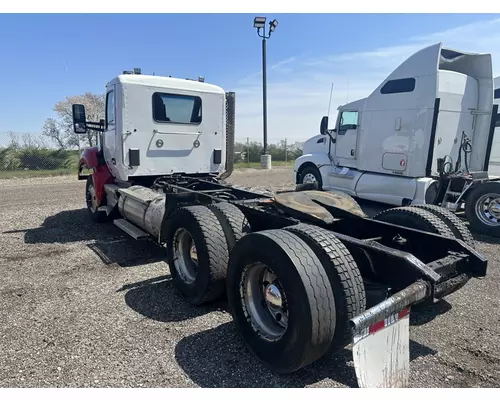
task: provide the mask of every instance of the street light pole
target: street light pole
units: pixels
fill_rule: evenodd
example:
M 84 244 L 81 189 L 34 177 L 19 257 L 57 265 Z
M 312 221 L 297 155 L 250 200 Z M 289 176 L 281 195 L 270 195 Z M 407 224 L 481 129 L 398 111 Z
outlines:
M 263 153 L 261 156 L 261 167 L 265 169 L 271 169 L 271 157 L 268 153 L 267 118 L 267 65 L 266 42 L 274 31 L 278 25 L 278 21 L 275 19 L 269 23 L 269 30 L 267 36 L 265 31 L 266 17 L 254 17 L 254 27 L 257 28 L 257 35 L 262 38 L 262 65 L 263 87 Z M 261 35 L 261 28 L 263 33 Z
M 263 142 L 264 140 L 263 154 L 266 155 L 267 153 L 267 81 L 266 58 L 266 39 L 265 35 L 262 39 L 262 64 L 263 86 Z

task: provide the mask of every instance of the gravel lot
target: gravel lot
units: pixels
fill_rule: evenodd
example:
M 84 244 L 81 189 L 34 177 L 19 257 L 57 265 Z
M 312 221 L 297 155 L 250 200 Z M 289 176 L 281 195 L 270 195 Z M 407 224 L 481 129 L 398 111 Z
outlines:
M 189 306 L 172 288 L 168 266 L 162 261 L 162 252 L 153 244 L 133 241 L 112 224 L 97 226 L 89 222 L 84 205 L 84 183 L 71 176 L 0 181 L 1 224 L 0 229 L 0 387 L 191 387 L 343 387 L 357 386 L 351 355 L 347 349 L 339 355 L 318 362 L 294 374 L 286 376 L 271 373 L 255 361 L 239 340 L 225 302 L 198 308 Z M 487 279 L 471 281 L 462 289 L 431 309 L 411 315 L 411 385 L 415 387 L 498 387 L 500 383 L 500 282 L 498 241 L 478 237 L 477 249 L 490 259 Z M 237 170 L 230 179 L 238 185 L 284 189 L 291 186 L 291 169 L 275 169 L 271 171 Z

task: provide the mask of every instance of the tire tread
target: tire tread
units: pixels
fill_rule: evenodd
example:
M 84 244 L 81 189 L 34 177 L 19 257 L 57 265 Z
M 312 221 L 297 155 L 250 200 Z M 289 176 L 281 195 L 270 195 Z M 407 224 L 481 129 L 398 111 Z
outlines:
M 250 231 L 250 226 L 243 212 L 235 205 L 228 203 L 221 202 L 208 205 L 209 209 L 214 212 L 224 230 L 229 251 L 231 251 L 234 246 L 244 235 Z
M 209 260 L 209 283 L 206 292 L 202 298 L 195 303 L 200 304 L 215 300 L 221 296 L 225 290 L 225 280 L 227 271 L 228 255 L 228 250 L 227 245 L 220 222 L 213 211 L 202 205 L 183 207 L 175 211 L 171 218 L 179 218 L 183 220 L 190 217 L 194 219 L 201 230 L 204 241 L 203 245 L 206 247 Z
M 377 220 L 383 220 L 386 215 L 394 214 L 398 214 L 405 215 L 412 218 L 415 218 L 425 223 L 429 229 L 429 232 L 437 234 L 448 237 L 454 237 L 453 233 L 446 223 L 436 216 L 429 211 L 422 209 L 415 208 L 415 207 L 408 206 L 406 207 L 402 207 L 392 208 L 382 211 L 374 216 L 373 218 Z
M 307 277 L 308 283 L 305 288 L 310 298 L 314 298 L 315 302 L 311 308 L 313 328 L 311 342 L 313 346 L 313 351 L 308 354 L 302 365 L 307 365 L 322 356 L 327 350 L 335 329 L 334 314 L 334 304 L 333 293 L 330 287 L 327 275 L 319 263 L 316 262 L 317 258 L 312 249 L 302 240 L 292 233 L 285 230 L 267 230 L 258 233 L 267 236 L 277 243 L 290 257 L 293 263 L 296 267 L 300 275 Z
M 460 239 L 473 248 L 475 247 L 475 242 L 473 237 L 470 231 L 464 222 L 454 214 L 450 211 L 442 207 L 437 205 L 427 204 L 422 204 L 420 205 L 414 205 L 410 207 L 413 207 L 423 209 L 428 211 L 441 218 L 450 229 L 457 238 Z
M 341 288 L 332 286 L 333 293 L 337 294 L 336 298 L 340 300 L 335 302 L 336 320 L 336 332 L 332 344 L 332 350 L 336 351 L 344 347 L 351 341 L 352 337 L 348 324 L 348 320 L 365 311 L 366 305 L 366 295 L 363 280 L 359 269 L 357 265 L 349 251 L 342 242 L 329 231 L 323 228 L 307 224 L 300 224 L 284 228 L 300 237 L 305 236 L 316 245 L 318 250 L 322 252 L 326 256 L 330 263 L 326 268 L 333 266 L 334 271 L 330 271 L 331 275 L 336 275 Z M 334 293 L 340 288 L 341 293 Z

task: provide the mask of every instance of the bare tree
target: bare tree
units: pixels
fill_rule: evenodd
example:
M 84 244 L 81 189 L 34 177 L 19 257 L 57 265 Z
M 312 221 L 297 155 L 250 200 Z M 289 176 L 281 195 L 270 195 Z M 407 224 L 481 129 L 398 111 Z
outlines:
M 47 119 L 42 129 L 45 136 L 49 137 L 57 143 L 60 148 L 69 148 L 80 147 L 80 136 L 73 133 L 72 108 L 72 104 L 83 104 L 86 110 L 87 120 L 96 122 L 104 118 L 105 98 L 105 94 L 95 94 L 88 92 L 82 95 L 69 96 L 54 105 L 53 109 L 57 115 L 58 119 L 50 118 Z M 85 137 L 86 145 L 91 147 L 96 145 L 96 132 L 89 130 Z
M 19 143 L 19 135 L 12 131 L 8 131 L 8 132 L 10 139 L 10 143 L 8 147 L 9 147 L 15 150 L 20 148 L 21 147 Z
M 63 133 L 59 126 L 58 122 L 53 118 L 47 118 L 42 128 L 42 134 L 56 142 L 59 148 L 64 149 L 67 147 L 67 139 L 65 133 Z

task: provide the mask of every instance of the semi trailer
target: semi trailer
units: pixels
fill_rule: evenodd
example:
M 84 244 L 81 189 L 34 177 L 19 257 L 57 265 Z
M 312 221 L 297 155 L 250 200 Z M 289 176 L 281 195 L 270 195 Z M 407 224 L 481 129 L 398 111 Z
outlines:
M 323 117 L 320 126 L 320 133 L 305 142 L 302 156 L 296 159 L 294 167 L 294 178 L 297 183 L 315 183 L 320 191 L 340 190 L 356 198 L 374 201 L 387 206 L 427 205 L 427 209 L 435 209 L 438 205 L 457 214 L 464 213 L 472 229 L 480 233 L 500 237 L 500 179 L 494 167 L 490 173 L 491 161 L 498 160 L 500 148 L 494 139 L 495 129 L 500 123 L 498 112 L 498 100 L 495 96 L 491 55 L 465 52 L 444 47 L 441 42 L 416 52 L 389 74 L 369 96 L 338 107 L 338 115 L 334 126 L 330 129 L 328 116 Z
M 106 111 L 104 121 L 87 121 L 83 104 L 73 104 L 74 132 L 84 134 L 91 128 L 99 133 L 98 146 L 85 150 L 79 164 L 78 179 L 86 180 L 85 199 L 90 218 L 99 223 L 111 222 L 136 240 L 151 240 L 165 249 L 165 259 L 176 289 L 191 305 L 198 306 L 223 297 L 227 297 L 236 330 L 249 351 L 265 366 L 280 373 L 292 373 L 346 347 L 352 347 L 357 380 L 360 387 L 394 387 L 407 385 L 409 373 L 409 311 L 415 303 L 424 307 L 460 289 L 471 279 L 486 276 L 487 260 L 476 251 L 466 226 L 450 212 L 437 214 L 425 209 L 410 206 L 390 208 L 376 219 L 367 216 L 352 197 L 344 193 L 311 190 L 306 183 L 291 191 L 260 193 L 226 183 L 233 169 L 236 94 L 204 81 L 127 73 L 117 76 L 106 85 Z

